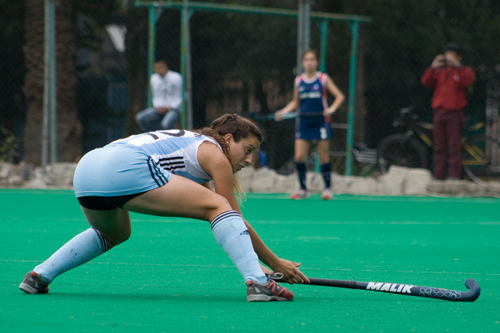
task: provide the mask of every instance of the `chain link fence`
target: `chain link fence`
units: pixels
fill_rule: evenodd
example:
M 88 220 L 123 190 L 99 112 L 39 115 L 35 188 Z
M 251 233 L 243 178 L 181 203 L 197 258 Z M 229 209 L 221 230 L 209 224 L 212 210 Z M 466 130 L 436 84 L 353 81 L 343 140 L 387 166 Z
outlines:
M 500 51 L 491 41 L 500 32 L 497 3 L 485 1 L 471 1 L 474 11 L 463 4 L 424 4 L 414 0 L 395 4 L 390 1 L 317 1 L 312 4 L 312 11 L 370 16 L 373 22 L 361 24 L 358 51 L 354 138 L 355 143 L 373 149 L 386 136 L 398 130 L 391 125 L 398 109 L 415 104 L 422 120 L 431 121 L 430 99 L 432 92 L 420 85 L 420 77 L 435 55 L 442 52 L 442 45 L 452 40 L 462 44 L 466 52 L 464 62 L 476 69 L 477 79 L 470 96 L 467 113 L 476 120 L 485 121 L 490 135 L 499 137 Z M 148 67 L 148 8 L 134 6 L 132 1 L 79 1 L 58 0 L 56 21 L 58 145 L 58 160 L 74 162 L 88 151 L 118 138 L 139 132 L 134 115 L 146 107 L 149 78 Z M 297 71 L 297 18 L 290 16 L 253 15 L 242 13 L 192 11 L 190 15 L 193 127 L 198 128 L 209 125 L 212 120 L 224 113 L 236 113 L 256 119 L 266 138 L 258 162 L 282 173 L 293 172 L 294 119 L 275 123 L 268 116 L 288 103 L 292 97 L 293 81 Z M 44 0 L 17 1 L 1 1 L 0 71 L 0 161 L 40 164 L 44 57 L 43 58 Z M 330 21 L 328 25 L 325 54 L 325 69 L 346 96 L 349 89 L 349 72 L 351 56 L 351 28 L 346 21 Z M 156 10 L 156 55 L 166 57 L 171 70 L 181 72 L 181 11 L 176 9 Z M 335 172 L 344 173 L 348 100 L 333 117 L 332 164 Z M 240 5 L 297 10 L 297 1 L 236 1 L 223 2 Z M 311 48 L 320 49 L 322 35 L 319 21 L 311 19 Z M 353 174 L 368 174 L 376 169 L 365 168 L 367 163 L 354 159 Z M 484 20 L 478 29 L 476 24 L 478 19 Z

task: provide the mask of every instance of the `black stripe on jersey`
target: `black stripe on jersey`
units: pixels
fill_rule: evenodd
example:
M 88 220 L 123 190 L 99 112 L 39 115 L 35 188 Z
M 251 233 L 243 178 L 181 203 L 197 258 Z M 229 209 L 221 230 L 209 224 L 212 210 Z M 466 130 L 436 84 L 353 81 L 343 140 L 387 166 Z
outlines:
M 160 157 L 159 162 L 164 162 L 180 160 L 182 161 L 183 160 L 183 156 L 176 156 L 172 157 L 167 157 L 161 158 Z
M 183 166 L 181 167 L 164 167 L 163 166 L 164 170 L 171 172 L 174 172 L 176 170 L 182 169 L 185 167 Z
M 184 158 L 181 156 L 176 156 L 174 157 L 170 157 L 160 158 L 159 160 L 160 166 L 167 170 L 173 170 L 178 169 L 185 168 Z
M 160 165 L 159 164 L 155 164 L 155 169 L 158 177 L 162 183 L 162 185 L 166 184 L 168 181 L 167 177 L 164 175 L 163 170 L 162 170 Z
M 228 218 L 237 217 L 241 218 L 241 216 L 237 211 L 233 210 L 219 214 L 211 223 L 211 229 L 213 230 L 216 226 L 219 223 Z
M 149 157 L 148 160 L 148 164 L 151 176 L 158 186 L 160 187 L 164 185 L 168 182 L 168 180 L 163 174 L 159 166 L 155 163 L 151 157 Z
M 175 165 L 184 164 L 184 161 L 183 160 L 180 160 L 176 161 L 160 161 L 159 164 L 162 165 Z
M 185 164 L 182 162 L 178 162 L 180 163 L 161 163 L 160 166 L 167 170 L 170 169 L 176 169 L 185 168 Z
M 155 167 L 156 165 L 150 156 L 148 159 L 148 165 L 150 173 L 153 179 L 159 187 L 163 185 L 159 183 L 155 176 L 156 169 Z

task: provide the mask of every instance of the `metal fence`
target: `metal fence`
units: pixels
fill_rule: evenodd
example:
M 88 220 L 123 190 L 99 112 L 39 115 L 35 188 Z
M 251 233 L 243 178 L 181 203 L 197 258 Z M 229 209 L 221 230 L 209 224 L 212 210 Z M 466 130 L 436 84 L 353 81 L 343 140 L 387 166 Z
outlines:
M 283 125 L 272 122 L 272 113 L 286 105 L 291 98 L 291 89 L 294 76 L 301 70 L 300 60 L 303 50 L 310 48 L 311 39 L 318 45 L 320 70 L 325 71 L 332 56 L 327 56 L 334 48 L 329 46 L 329 34 L 349 29 L 350 34 L 341 36 L 347 39 L 345 51 L 337 48 L 333 55 L 347 54 L 336 63 L 347 70 L 343 75 L 347 77 L 345 93 L 348 97 L 346 107 L 349 123 L 340 125 L 347 133 L 342 133 L 347 171 L 351 172 L 350 154 L 353 140 L 356 76 L 359 24 L 371 21 L 366 17 L 312 11 L 299 2 L 299 10 L 211 3 L 183 2 L 172 1 L 167 3 L 149 2 L 136 3 L 137 7 L 147 8 L 149 13 L 149 42 L 148 55 L 150 68 L 156 53 L 165 54 L 161 50 L 159 23 L 163 15 L 171 20 L 180 11 L 180 70 L 187 82 L 185 112 L 182 124 L 186 128 L 201 127 L 223 113 L 240 113 L 259 121 L 271 144 L 263 148 L 261 156 L 266 155 L 265 161 L 272 169 L 292 165 L 289 138 L 293 136 L 294 121 L 288 121 Z M 177 35 L 176 28 L 162 33 Z M 310 29 L 311 21 L 317 27 L 311 35 Z M 211 45 L 205 48 L 200 45 Z
M 139 131 L 133 119 L 134 115 L 148 105 L 148 87 L 151 56 L 151 9 L 129 1 L 95 1 L 79 2 L 59 0 L 56 11 L 57 107 L 57 160 L 62 161 L 75 161 L 86 152 L 116 139 Z M 192 112 L 191 124 L 186 119 L 179 126 L 198 128 L 209 125 L 212 120 L 223 113 L 238 113 L 256 119 L 266 136 L 260 162 L 283 173 L 293 172 L 294 119 L 276 123 L 266 117 L 291 101 L 294 77 L 297 73 L 297 17 L 292 15 L 252 15 L 248 13 L 231 11 L 205 11 L 192 9 L 188 11 L 192 86 L 190 95 Z M 398 109 L 416 103 L 422 120 L 430 120 L 430 91 L 420 85 L 420 77 L 442 45 L 445 37 L 422 44 L 422 29 L 414 26 L 402 37 L 396 38 L 397 28 L 408 29 L 404 18 L 387 16 L 372 0 L 372 5 L 359 12 L 345 4 L 352 18 L 374 18 L 359 25 L 358 57 L 354 67 L 356 83 L 352 88 L 352 21 L 330 19 L 326 28 L 320 16 L 311 18 L 310 46 L 321 51 L 322 69 L 330 75 L 347 97 L 351 91 L 355 99 L 348 99 L 333 118 L 335 136 L 332 140 L 332 164 L 336 172 L 346 174 L 345 152 L 348 143 L 349 106 L 353 108 L 353 144 L 363 144 L 372 149 L 387 135 L 396 131 L 391 124 Z M 4 2 L 0 18 L 2 27 L 0 60 L 0 161 L 41 163 L 41 131 L 43 99 L 33 91 L 43 91 L 44 49 L 44 0 Z M 469 103 L 468 112 L 473 118 L 487 121 L 489 134 L 499 137 L 498 114 L 500 92 L 500 76 L 495 64 L 498 56 L 493 52 L 483 64 L 474 50 L 477 45 L 462 32 L 451 37 L 467 42 L 465 61 L 474 66 L 478 75 Z M 186 62 L 184 46 L 183 15 L 178 7 L 154 8 L 155 54 L 166 57 L 172 71 L 183 72 Z M 296 12 L 298 1 L 256 1 L 226 1 L 238 6 L 256 6 Z M 426 14 L 413 0 L 406 4 L 396 5 L 423 21 Z M 330 2 L 317 0 L 311 7 L 314 14 L 333 8 Z M 352 174 L 367 173 L 366 163 L 354 159 Z M 203 4 L 220 4 L 220 1 L 207 1 Z

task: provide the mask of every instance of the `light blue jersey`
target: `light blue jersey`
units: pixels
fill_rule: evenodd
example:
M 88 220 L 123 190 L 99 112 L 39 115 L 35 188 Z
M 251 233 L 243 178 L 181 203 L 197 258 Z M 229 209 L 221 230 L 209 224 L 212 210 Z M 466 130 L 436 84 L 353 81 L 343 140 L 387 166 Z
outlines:
M 86 154 L 79 163 L 75 171 L 74 182 L 76 197 L 89 196 L 119 196 L 145 192 L 164 185 L 170 180 L 172 174 L 179 175 L 199 183 L 204 183 L 210 181 L 211 177 L 205 173 L 199 164 L 197 156 L 199 147 L 203 142 L 208 141 L 213 143 L 220 147 L 214 139 L 197 133 L 183 130 L 170 130 L 151 132 L 135 135 L 115 141 L 102 148 L 96 149 Z

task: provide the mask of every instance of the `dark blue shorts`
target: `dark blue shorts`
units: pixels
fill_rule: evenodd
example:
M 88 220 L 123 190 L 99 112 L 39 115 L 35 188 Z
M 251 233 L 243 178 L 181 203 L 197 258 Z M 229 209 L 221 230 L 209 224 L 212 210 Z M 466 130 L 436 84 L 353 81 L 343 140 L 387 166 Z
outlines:
M 333 137 L 333 133 L 329 121 L 326 117 L 322 116 L 300 116 L 297 121 L 296 131 L 295 138 L 309 141 L 318 140 L 325 140 L 329 139 Z

